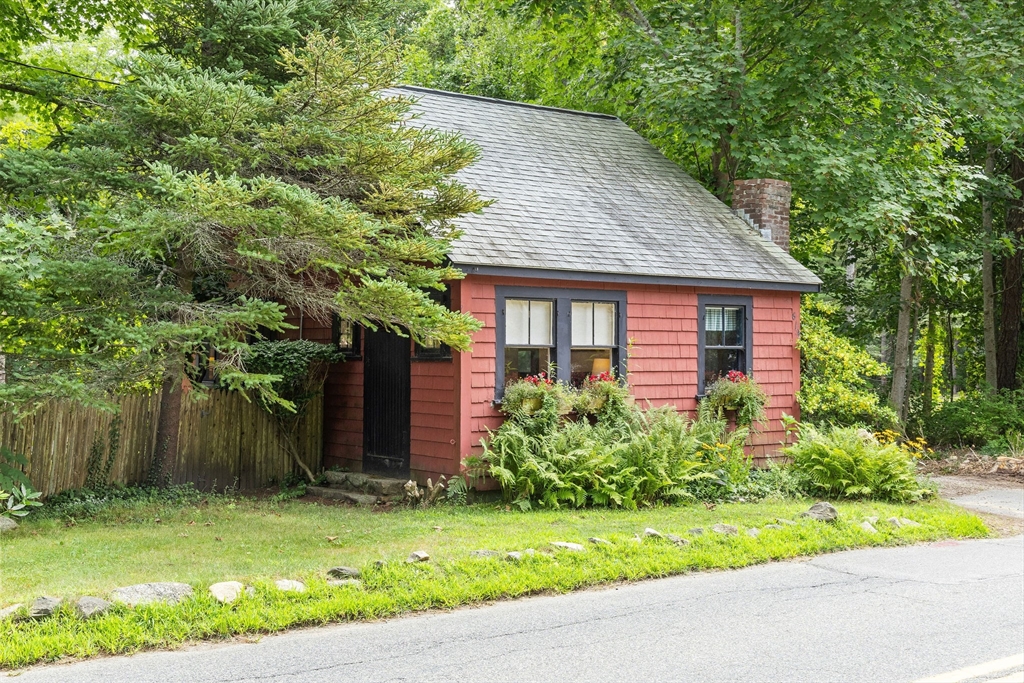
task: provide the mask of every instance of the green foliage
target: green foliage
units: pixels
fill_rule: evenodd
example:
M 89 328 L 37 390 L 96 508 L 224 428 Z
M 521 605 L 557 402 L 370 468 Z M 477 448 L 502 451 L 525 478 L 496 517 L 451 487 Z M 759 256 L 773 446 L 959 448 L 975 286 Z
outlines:
M 669 406 L 645 411 L 627 404 L 628 389 L 613 381 L 596 381 L 577 392 L 559 385 L 522 380 L 507 388 L 513 403 L 501 407 L 509 418 L 483 442 L 484 451 L 480 459 L 500 485 L 507 500 L 524 510 L 536 503 L 543 507 L 620 506 L 633 509 L 640 505 L 691 498 L 697 482 L 712 480 L 725 487 L 734 479 L 743 479 L 750 468 L 742 449 L 747 432 L 743 429 L 726 436 L 726 423 L 706 407 L 692 423 Z M 562 417 L 559 407 L 560 398 L 566 404 L 583 405 L 589 412 L 576 417 Z M 534 412 L 522 409 L 533 398 L 541 404 Z
M 0 446 L 0 490 L 10 491 L 19 486 L 31 486 L 31 481 L 25 474 L 23 469 L 29 466 L 28 459 L 22 454 L 14 453 L 8 446 Z
M 318 395 L 322 389 L 328 364 L 342 360 L 340 352 L 334 346 L 306 340 L 288 341 L 264 341 L 250 345 L 246 365 L 247 371 L 274 378 L 270 386 L 281 400 L 264 405 L 270 412 L 281 411 L 300 416 L 308 402 Z
M 67 490 L 50 497 L 37 515 L 43 518 L 50 518 L 79 521 L 89 519 L 106 512 L 117 510 L 129 510 L 147 505 L 162 504 L 178 506 L 196 505 L 211 495 L 199 492 L 192 483 L 180 485 L 156 486 L 132 486 L 108 485 L 95 488 L 87 488 Z
M 762 423 L 768 418 L 765 409 L 769 401 L 768 395 L 756 381 L 734 370 L 730 375 L 715 382 L 707 389 L 705 401 L 714 411 L 736 410 L 736 422 L 738 426 L 748 427 L 756 423 Z
M 86 465 L 86 476 L 84 485 L 85 489 L 96 489 L 105 487 L 109 482 L 110 475 L 116 456 L 120 441 L 120 414 L 111 419 L 106 442 L 98 432 L 91 446 Z
M 10 492 L 0 489 L 0 501 L 3 501 L 4 505 L 0 510 L 0 514 L 18 517 L 25 517 L 30 513 L 32 508 L 41 506 L 43 504 L 36 499 L 41 498 L 41 493 L 32 489 L 23 484 L 11 488 Z
M 960 396 L 955 400 L 942 403 L 933 413 L 924 420 L 924 435 L 930 444 L 937 446 L 962 446 L 983 447 L 992 442 L 1000 453 L 1008 448 L 1008 439 L 1011 434 L 1024 432 L 1024 388 L 1015 391 L 1005 390 L 995 394 L 985 391 Z
M 400 47 L 390 43 L 339 40 L 314 33 L 299 48 L 279 52 L 285 83 L 260 89 L 234 73 L 191 66 L 162 55 L 134 53 L 123 61 L 120 85 L 68 81 L 90 106 L 76 106 L 75 124 L 44 145 L 6 148 L 0 156 L 0 191 L 7 211 L 0 246 L 0 351 L 15 355 L 8 384 L 0 388 L 0 398 L 17 407 L 62 397 L 101 402 L 113 391 L 151 389 L 163 376 L 180 377 L 182 361 L 196 354 L 216 356 L 216 373 L 222 385 L 275 401 L 271 378 L 244 370 L 247 341 L 260 330 L 282 331 L 284 305 L 326 322 L 333 314 L 370 326 L 405 331 L 417 340 L 428 338 L 465 350 L 478 321 L 433 302 L 428 293 L 462 274 L 445 263 L 457 217 L 487 204 L 453 177 L 476 157 L 476 147 L 458 136 L 409 125 L 411 100 L 386 91 L 400 75 Z M 60 88 L 41 98 L 52 107 L 64 107 Z
M 836 333 L 827 316 L 837 313 L 837 306 L 807 295 L 804 299 L 801 314 L 801 329 L 798 347 L 801 353 L 801 385 L 797 396 L 804 421 L 819 425 L 833 424 L 841 426 L 866 425 L 880 430 L 894 427 L 898 422 L 895 411 L 882 403 L 870 379 L 887 375 L 890 368 L 871 357 L 868 352 Z
M 793 467 L 807 478 L 809 494 L 840 498 L 859 498 L 901 502 L 915 501 L 930 494 L 929 490 L 920 486 L 915 477 L 913 456 L 897 443 L 880 444 L 872 434 L 856 427 L 832 427 L 823 432 L 808 423 L 799 427 L 799 440 L 782 451 L 793 459 Z

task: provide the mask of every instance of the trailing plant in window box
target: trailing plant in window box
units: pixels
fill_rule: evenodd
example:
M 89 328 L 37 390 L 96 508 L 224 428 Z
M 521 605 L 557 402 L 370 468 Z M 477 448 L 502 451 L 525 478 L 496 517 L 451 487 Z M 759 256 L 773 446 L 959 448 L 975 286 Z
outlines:
M 549 431 L 555 428 L 562 416 L 569 413 L 573 406 L 573 397 L 570 390 L 562 383 L 557 382 L 542 372 L 537 375 L 528 376 L 507 386 L 499 409 L 512 420 L 521 424 L 531 433 L 540 433 Z
M 763 423 L 767 418 L 765 409 L 769 401 L 768 395 L 760 385 L 742 372 L 733 370 L 710 386 L 706 393 L 705 402 L 714 410 L 719 411 L 732 410 L 736 411 L 736 425 L 743 427 L 748 427 L 756 423 Z
M 576 413 L 581 416 L 592 416 L 605 419 L 606 422 L 628 421 L 632 413 L 631 408 L 633 401 L 627 386 L 616 378 L 612 371 L 589 375 L 584 381 L 576 393 L 573 405 Z

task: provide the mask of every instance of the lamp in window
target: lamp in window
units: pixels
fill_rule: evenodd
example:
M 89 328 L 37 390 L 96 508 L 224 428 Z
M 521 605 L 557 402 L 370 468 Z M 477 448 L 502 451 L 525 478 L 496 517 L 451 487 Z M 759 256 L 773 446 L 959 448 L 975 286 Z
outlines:
M 611 359 L 606 357 L 593 358 L 591 374 L 594 375 L 598 375 L 610 372 L 611 368 Z

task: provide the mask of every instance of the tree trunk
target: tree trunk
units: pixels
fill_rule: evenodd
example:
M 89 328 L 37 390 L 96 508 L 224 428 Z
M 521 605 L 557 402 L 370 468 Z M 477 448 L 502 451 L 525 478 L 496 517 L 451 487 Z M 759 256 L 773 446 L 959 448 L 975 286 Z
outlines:
M 926 417 L 931 415 L 933 402 L 934 378 L 935 350 L 935 341 L 936 331 L 933 311 L 929 311 L 928 316 L 928 323 L 926 333 L 926 341 L 923 396 L 923 412 Z
M 182 385 L 182 376 L 176 375 L 165 379 L 162 386 L 160 406 L 157 423 L 156 444 L 152 464 L 156 478 L 155 484 L 170 480 L 173 475 L 178 448 L 178 439 L 181 419 Z
M 906 419 L 905 404 L 908 376 L 910 348 L 910 331 L 912 320 L 912 303 L 914 278 L 909 269 L 902 276 L 900 288 L 900 303 L 894 352 L 893 375 L 889 399 L 891 405 L 897 411 L 901 421 Z
M 849 300 L 854 300 L 854 290 L 856 282 L 857 266 L 857 260 L 852 248 L 848 248 L 846 254 L 845 277 Z M 854 304 L 846 305 L 846 311 L 847 323 L 852 326 L 856 320 Z
M 994 265 L 991 244 L 993 225 L 992 201 L 987 192 L 982 197 L 982 221 L 984 245 L 983 249 L 982 272 L 983 304 L 983 321 L 985 380 L 988 390 L 994 390 L 997 385 L 997 357 L 994 272 Z M 990 179 L 994 174 L 995 146 L 988 144 L 985 165 L 985 173 Z
M 1003 289 L 1002 304 L 997 343 L 997 389 L 1015 389 L 1017 369 L 1019 357 L 1020 330 L 1022 319 L 1022 306 L 1024 306 L 1024 197 L 1018 197 L 1009 202 L 1006 219 L 1007 230 L 1016 238 L 1017 243 L 1014 253 L 1005 257 L 1003 261 Z M 1016 151 L 1011 155 L 1010 170 L 1011 180 L 1019 192 L 1024 193 L 1024 157 L 1020 151 Z
M 913 306 L 913 313 L 911 327 L 911 331 L 908 348 L 908 367 L 907 388 L 904 393 L 904 400 L 903 415 L 905 420 L 910 414 L 910 400 L 912 393 L 913 384 L 917 369 L 916 360 L 916 347 L 918 339 L 918 335 L 920 312 L 920 306 L 915 295 Z
M 948 367 L 949 389 L 949 401 L 955 400 L 956 392 L 956 358 L 957 347 L 952 313 L 947 313 L 947 347 Z

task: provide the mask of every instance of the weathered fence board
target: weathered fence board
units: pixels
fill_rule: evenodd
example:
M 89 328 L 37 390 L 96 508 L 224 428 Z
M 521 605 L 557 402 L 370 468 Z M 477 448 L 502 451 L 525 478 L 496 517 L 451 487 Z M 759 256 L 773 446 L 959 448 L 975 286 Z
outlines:
M 214 390 L 204 402 L 183 401 L 178 450 L 174 462 L 172 480 L 176 483 L 193 482 L 201 490 L 231 486 L 253 489 L 281 479 L 296 468 L 273 418 L 239 393 Z M 85 485 L 90 451 L 98 438 L 102 443 L 105 456 L 111 422 L 114 416 L 110 413 L 69 403 L 52 403 L 17 423 L 10 414 L 0 414 L 0 444 L 28 457 L 29 463 L 26 472 L 37 489 L 46 496 Z M 120 437 L 110 475 L 110 482 L 129 484 L 142 482 L 150 470 L 155 443 L 160 397 L 155 395 L 126 396 L 120 400 Z M 305 463 L 316 472 L 322 463 L 322 399 L 317 398 L 307 407 L 307 414 L 298 427 L 298 452 Z

